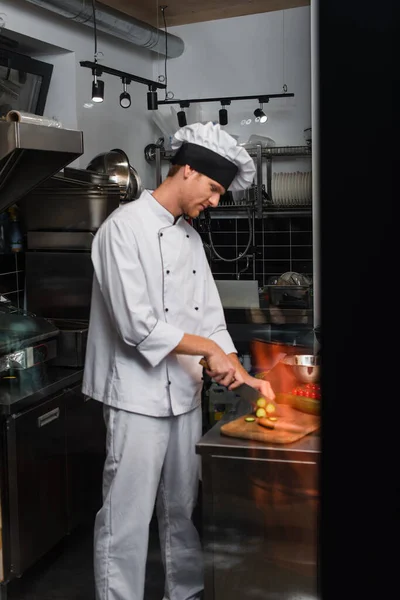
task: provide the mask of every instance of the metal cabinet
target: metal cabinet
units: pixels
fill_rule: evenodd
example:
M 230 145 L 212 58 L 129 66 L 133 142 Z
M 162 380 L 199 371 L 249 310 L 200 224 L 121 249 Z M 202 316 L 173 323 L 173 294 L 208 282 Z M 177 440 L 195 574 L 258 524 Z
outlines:
M 0 590 L 5 596 L 7 582 L 21 575 L 78 525 L 94 517 L 102 502 L 102 470 L 104 465 L 106 432 L 103 417 L 102 404 L 82 394 L 80 382 L 45 398 L 31 407 L 5 417 L 2 423 L 1 448 L 1 485 L 2 531 L 4 559 L 4 585 Z
M 66 447 L 65 424 L 65 393 L 60 393 L 27 410 L 11 415 L 6 422 L 9 532 L 10 550 L 10 571 L 14 577 L 19 575 L 48 551 L 68 532 L 67 509 L 65 501 L 66 495 Z
M 311 435 L 288 447 L 220 436 L 219 423 L 205 435 L 196 447 L 202 459 L 203 546 L 205 559 L 205 600 L 241 600 L 245 598 L 261 598 L 265 600 L 275 600 L 279 598 L 305 598 L 315 600 L 319 599 L 318 574 L 319 460 L 318 435 Z

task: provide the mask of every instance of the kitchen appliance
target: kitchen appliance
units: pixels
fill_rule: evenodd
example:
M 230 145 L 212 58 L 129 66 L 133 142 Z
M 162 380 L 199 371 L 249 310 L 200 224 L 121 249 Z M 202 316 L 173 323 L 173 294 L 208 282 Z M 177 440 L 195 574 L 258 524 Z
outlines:
M 83 154 L 83 135 L 81 131 L 15 122 L 0 121 L 0 213 L 18 201 L 31 190 L 59 171 L 65 166 Z
M 26 270 L 26 296 L 27 308 L 34 313 L 51 321 L 60 331 L 57 356 L 51 363 L 58 366 L 83 367 L 86 348 L 93 276 L 93 267 L 91 259 L 91 246 L 95 234 L 102 223 L 121 203 L 121 187 L 106 174 L 87 170 L 65 168 L 63 172 L 57 173 L 21 199 L 19 203 L 21 216 L 27 235 Z
M 17 308 L 12 303 L 5 301 L 0 301 L 0 378 L 16 378 L 15 371 L 21 371 L 41 364 L 57 356 L 57 338 L 59 331 L 57 327 L 46 319 L 39 318 L 32 314 Z

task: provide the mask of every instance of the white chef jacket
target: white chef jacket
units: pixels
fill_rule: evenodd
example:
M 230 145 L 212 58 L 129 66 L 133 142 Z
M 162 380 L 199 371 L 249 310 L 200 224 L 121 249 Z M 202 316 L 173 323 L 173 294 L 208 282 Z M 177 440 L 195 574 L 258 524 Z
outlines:
M 200 356 L 170 354 L 187 332 L 212 339 L 228 354 L 237 351 L 227 330 L 222 304 L 198 233 L 181 216 L 176 223 L 172 214 L 159 204 L 149 191 L 145 190 L 138 199 L 116 209 L 99 228 L 92 243 L 92 258 L 94 273 L 89 328 L 82 389 L 83 393 L 110 406 L 146 415 L 159 417 L 182 414 L 195 408 L 201 402 L 202 368 L 199 364 Z

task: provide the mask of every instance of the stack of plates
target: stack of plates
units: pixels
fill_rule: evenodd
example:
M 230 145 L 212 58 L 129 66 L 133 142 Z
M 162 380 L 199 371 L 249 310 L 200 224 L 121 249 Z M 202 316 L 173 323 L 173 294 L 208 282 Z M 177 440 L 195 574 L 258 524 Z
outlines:
M 277 206 L 287 207 L 310 206 L 312 201 L 312 172 L 296 172 L 292 173 L 280 172 L 272 174 L 272 203 Z

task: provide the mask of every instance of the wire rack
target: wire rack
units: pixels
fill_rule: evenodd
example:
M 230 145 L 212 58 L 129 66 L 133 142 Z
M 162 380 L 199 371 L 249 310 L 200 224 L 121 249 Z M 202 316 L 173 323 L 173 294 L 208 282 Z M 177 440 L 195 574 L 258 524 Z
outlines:
M 263 147 L 261 150 L 261 155 L 264 157 L 288 157 L 292 156 L 294 157 L 299 156 L 303 157 L 307 156 L 311 156 L 312 153 L 311 146 L 273 146 L 269 147 Z M 253 146 L 245 146 L 248 153 L 252 156 L 257 156 L 257 145 Z

